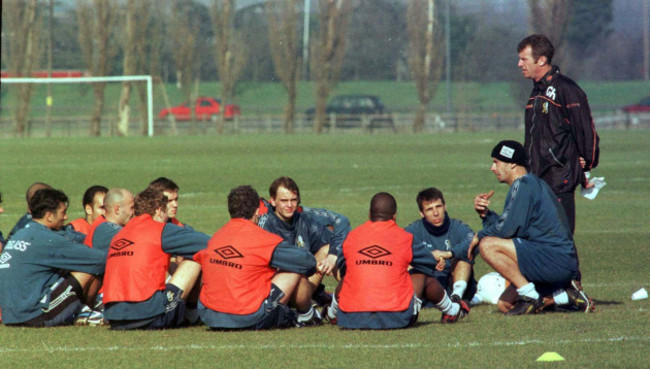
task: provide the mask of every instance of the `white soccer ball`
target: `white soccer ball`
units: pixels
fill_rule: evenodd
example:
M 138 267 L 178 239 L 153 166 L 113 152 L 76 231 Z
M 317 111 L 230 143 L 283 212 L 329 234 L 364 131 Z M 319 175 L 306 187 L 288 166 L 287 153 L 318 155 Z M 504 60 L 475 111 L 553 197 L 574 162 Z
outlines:
M 505 290 L 507 286 L 507 282 L 505 278 L 501 276 L 498 272 L 491 272 L 481 277 L 478 282 L 476 294 L 480 296 L 481 300 L 486 303 L 497 304 L 498 300 L 501 295 Z

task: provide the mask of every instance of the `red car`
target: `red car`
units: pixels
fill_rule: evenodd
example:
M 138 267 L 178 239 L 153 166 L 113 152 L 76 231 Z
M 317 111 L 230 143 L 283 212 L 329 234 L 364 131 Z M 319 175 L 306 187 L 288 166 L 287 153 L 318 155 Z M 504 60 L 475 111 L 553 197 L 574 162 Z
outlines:
M 209 119 L 215 121 L 217 120 L 220 113 L 221 104 L 221 100 L 210 97 L 198 97 L 194 106 L 195 110 L 195 118 L 198 120 L 204 120 Z M 158 116 L 161 119 L 171 119 L 170 115 L 173 115 L 177 121 L 184 121 L 191 120 L 191 108 L 189 102 L 184 102 L 183 104 L 167 109 L 162 109 Z M 235 104 L 226 104 L 224 116 L 226 120 L 232 120 L 236 116 L 240 115 L 241 111 L 239 106 Z
M 639 101 L 639 103 L 623 107 L 622 110 L 627 113 L 646 113 L 650 112 L 650 96 L 647 96 Z

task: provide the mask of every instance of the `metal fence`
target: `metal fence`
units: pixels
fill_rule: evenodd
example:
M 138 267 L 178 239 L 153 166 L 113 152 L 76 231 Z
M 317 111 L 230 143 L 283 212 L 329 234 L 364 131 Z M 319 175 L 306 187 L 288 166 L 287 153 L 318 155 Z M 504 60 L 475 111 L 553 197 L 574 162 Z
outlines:
M 428 114 L 422 133 L 512 130 L 523 129 L 523 113 L 514 113 Z M 372 128 L 368 123 L 371 118 L 359 120 L 357 124 L 347 124 L 343 127 L 337 126 L 335 117 L 330 116 L 331 126 L 324 130 L 324 134 L 378 134 L 413 133 L 414 113 L 393 113 L 394 128 L 384 125 Z M 280 114 L 245 114 L 231 121 L 225 122 L 225 134 L 284 134 L 284 117 Z M 650 114 L 638 114 L 628 115 L 618 111 L 593 113 L 593 117 L 597 129 L 650 129 Z M 154 135 L 217 135 L 216 121 L 208 120 L 189 122 L 176 122 L 175 126 L 170 120 L 154 120 Z M 54 117 L 51 122 L 51 137 L 81 137 L 90 135 L 90 118 L 86 116 L 80 117 Z M 29 137 L 46 137 L 46 118 L 31 118 L 26 131 Z M 101 136 L 116 136 L 115 127 L 118 116 L 104 115 L 101 124 Z M 10 117 L 0 116 L 0 138 L 14 137 L 14 122 Z M 294 133 L 310 133 L 314 131 L 313 123 L 299 114 L 294 124 Z M 143 135 L 142 121 L 132 118 L 129 129 L 129 135 Z

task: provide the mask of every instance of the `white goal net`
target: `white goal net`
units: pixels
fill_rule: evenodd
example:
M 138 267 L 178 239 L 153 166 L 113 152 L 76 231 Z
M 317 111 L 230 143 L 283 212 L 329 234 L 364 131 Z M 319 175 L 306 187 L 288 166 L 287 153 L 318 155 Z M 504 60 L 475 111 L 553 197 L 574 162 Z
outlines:
M 27 121 L 28 136 L 43 136 L 47 125 L 53 136 L 69 136 L 88 135 L 94 99 L 92 83 L 105 82 L 104 99 L 100 127 L 102 136 L 115 134 L 114 130 L 117 125 L 119 101 L 123 82 L 133 82 L 146 83 L 146 107 L 142 108 L 137 87 L 132 84 L 129 102 L 129 124 L 127 128 L 131 135 L 145 131 L 148 136 L 154 136 L 153 90 L 151 75 L 130 76 L 78 77 L 50 78 L 1 78 L 0 136 L 13 136 L 16 108 L 19 103 L 18 84 L 34 84 L 31 96 Z M 49 95 L 47 91 L 47 84 L 52 84 Z

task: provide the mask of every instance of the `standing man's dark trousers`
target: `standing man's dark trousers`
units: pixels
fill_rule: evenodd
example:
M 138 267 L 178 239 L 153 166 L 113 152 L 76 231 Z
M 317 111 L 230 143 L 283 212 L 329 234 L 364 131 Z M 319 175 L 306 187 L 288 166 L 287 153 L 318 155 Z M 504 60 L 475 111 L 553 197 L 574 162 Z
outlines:
M 570 226 L 571 235 L 573 235 L 575 230 L 575 220 L 576 216 L 575 205 L 575 192 L 569 192 L 567 193 L 556 193 L 557 198 L 565 212 Z M 581 281 L 581 273 L 579 269 L 578 274 L 578 281 Z M 576 256 L 578 256 L 577 253 L 577 246 L 576 249 Z M 579 257 L 578 259 L 578 269 L 579 267 Z

